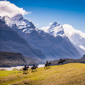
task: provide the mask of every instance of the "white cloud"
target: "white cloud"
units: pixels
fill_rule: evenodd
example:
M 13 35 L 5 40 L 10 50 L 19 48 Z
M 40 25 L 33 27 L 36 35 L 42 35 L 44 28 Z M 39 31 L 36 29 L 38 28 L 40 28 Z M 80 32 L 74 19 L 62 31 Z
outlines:
M 48 33 L 49 27 L 51 26 L 45 26 L 47 27 L 42 27 L 41 30 L 43 30 L 43 31 Z
M 8 1 L 0 1 L 0 16 L 7 16 L 11 17 L 17 14 L 21 14 L 24 15 L 30 13 L 32 12 L 27 12 L 22 8 L 17 7 L 15 4 L 11 3 Z
M 63 26 L 65 34 L 71 37 L 73 34 L 78 34 L 85 38 L 85 33 L 83 33 L 80 31 L 73 28 L 72 26 L 68 24 L 64 24 Z
M 64 30 L 65 33 L 73 44 L 83 49 L 84 51 L 85 49 L 85 33 L 82 32 L 73 28 L 72 26 L 68 24 L 64 24 L 63 26 Z
M 52 22 L 48 24 L 50 25 L 54 24 L 52 23 Z
M 69 36 L 70 36 L 74 33 L 75 29 L 70 25 L 68 24 L 64 24 L 63 26 L 65 34 Z
M 43 30 L 43 31 L 48 33 L 50 26 L 54 23 L 49 23 L 49 26 L 45 26 L 39 29 Z

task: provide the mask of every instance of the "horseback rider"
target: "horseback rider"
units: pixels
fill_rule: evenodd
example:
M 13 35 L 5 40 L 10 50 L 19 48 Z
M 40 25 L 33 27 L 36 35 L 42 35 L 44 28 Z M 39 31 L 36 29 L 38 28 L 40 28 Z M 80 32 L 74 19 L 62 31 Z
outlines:
M 33 64 L 33 67 L 35 67 L 35 64 Z
M 51 64 L 51 63 L 47 61 L 46 62 L 44 69 L 48 67 L 49 69 Z
M 26 68 L 26 65 L 23 67 Z
M 47 66 L 48 65 L 48 61 L 46 61 Z
M 28 72 L 28 70 L 29 66 L 26 66 L 26 63 L 23 69 L 23 74 L 27 74 Z
M 58 64 L 62 63 L 62 65 L 64 61 L 65 63 L 65 59 L 63 59 L 61 58 L 58 62 Z
M 60 58 L 60 63 L 62 60 L 62 58 Z

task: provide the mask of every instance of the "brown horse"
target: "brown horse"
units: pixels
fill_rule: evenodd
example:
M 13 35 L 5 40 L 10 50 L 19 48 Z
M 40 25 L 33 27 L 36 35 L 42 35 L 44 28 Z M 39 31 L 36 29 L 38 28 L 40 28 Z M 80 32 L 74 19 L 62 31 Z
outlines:
M 61 62 L 62 66 L 64 61 L 65 63 L 65 60 L 63 59 L 59 61 L 58 64 L 59 66 Z
M 32 68 L 31 66 L 32 73 L 34 69 L 35 70 L 37 70 L 35 69 L 39 67 L 37 66 L 33 66 Z
M 46 63 L 44 67 L 44 70 L 46 67 L 46 70 L 48 66 L 50 68 L 51 63 Z
M 27 74 L 28 72 L 28 70 L 29 66 L 26 67 L 26 65 L 23 69 L 23 74 Z

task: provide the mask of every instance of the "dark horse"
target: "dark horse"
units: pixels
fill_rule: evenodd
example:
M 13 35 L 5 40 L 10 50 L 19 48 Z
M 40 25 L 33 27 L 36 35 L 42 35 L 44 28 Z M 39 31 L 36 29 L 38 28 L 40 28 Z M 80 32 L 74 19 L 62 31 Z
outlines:
M 35 70 L 37 70 L 35 69 L 39 67 L 35 66 L 32 66 L 34 67 L 31 67 L 32 73 L 34 69 Z
M 65 59 L 60 59 L 58 63 L 59 66 L 61 62 L 62 66 L 64 61 L 65 63 Z
M 23 74 L 27 74 L 28 72 L 28 68 L 30 67 L 25 65 L 25 67 L 23 69 Z
M 48 67 L 50 68 L 51 63 L 46 63 L 44 67 L 44 69 Z

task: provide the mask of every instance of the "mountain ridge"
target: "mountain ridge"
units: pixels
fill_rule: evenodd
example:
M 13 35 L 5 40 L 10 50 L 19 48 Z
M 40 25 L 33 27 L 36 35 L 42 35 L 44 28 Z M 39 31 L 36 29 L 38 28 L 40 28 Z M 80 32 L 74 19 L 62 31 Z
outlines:
M 62 25 L 61 25 L 57 22 L 55 22 L 46 28 L 42 28 L 39 30 L 43 30 L 43 31 L 52 35 L 56 37 L 56 36 L 60 35 L 59 36 L 65 37 L 67 35 L 64 34 L 64 30 Z
M 13 22 L 16 22 L 16 19 L 13 20 L 15 21 L 9 22 L 10 28 L 11 28 L 15 31 L 22 37 L 30 43 L 33 47 L 42 51 L 46 57 L 46 60 L 56 59 L 57 57 L 57 59 L 61 58 L 70 57 L 75 58 L 79 58 L 81 56 L 73 45 L 70 41 L 66 36 L 64 33 L 64 31 L 61 25 L 57 23 L 55 23 L 52 25 L 51 26 L 55 28 L 55 26 L 59 26 L 61 29 L 61 30 L 57 28 L 59 30 L 55 31 L 57 32 L 53 31 L 56 36 L 54 36 L 50 34 L 38 29 L 38 27 L 37 29 L 31 21 L 28 27 L 28 22 L 27 24 L 25 23 L 30 21 L 26 19 L 25 18 L 25 22 L 23 17 L 22 19 L 23 20 L 19 20 L 18 18 L 18 23 L 13 24 L 15 23 Z M 24 21 L 25 25 L 24 23 L 24 27 L 21 22 L 23 22 Z M 5 19 L 6 24 L 8 23 Z M 11 22 L 11 26 L 10 24 Z M 21 25 L 21 29 L 20 27 Z M 25 30 L 26 29 L 28 30 Z M 23 31 L 24 30 L 26 31 Z
M 85 53 L 85 44 L 84 45 L 85 37 L 84 36 L 85 36 L 85 34 L 80 31 L 76 30 L 71 25 L 65 24 L 65 25 L 60 25 L 59 23 L 55 22 L 53 24 L 47 27 L 42 27 L 41 30 L 43 30 L 45 32 L 50 34 L 54 36 L 57 36 L 59 35 L 65 38 L 65 37 L 68 37 L 69 40 L 71 41 L 72 44 L 73 44 L 75 47 L 79 51 L 80 54 L 83 55 Z M 49 30 L 51 30 L 49 31 Z M 50 31 L 52 31 L 50 32 Z M 53 25 L 53 26 L 52 26 Z
M 23 54 L 25 56 L 36 57 L 34 58 L 44 59 L 45 57 L 45 56 L 40 50 L 36 49 L 23 38 L 16 32 L 11 29 L 11 28 L 7 26 L 3 20 L 0 20 L 0 51 L 15 52 L 17 52 Z

